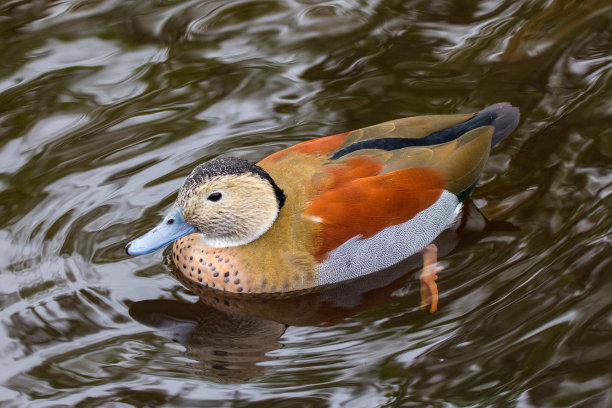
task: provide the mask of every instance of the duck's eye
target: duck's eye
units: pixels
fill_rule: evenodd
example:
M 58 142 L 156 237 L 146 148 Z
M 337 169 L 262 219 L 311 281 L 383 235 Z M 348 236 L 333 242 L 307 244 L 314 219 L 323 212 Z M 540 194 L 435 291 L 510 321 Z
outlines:
M 210 194 L 207 199 L 214 202 L 218 201 L 222 198 L 222 194 L 219 192 L 214 192 Z

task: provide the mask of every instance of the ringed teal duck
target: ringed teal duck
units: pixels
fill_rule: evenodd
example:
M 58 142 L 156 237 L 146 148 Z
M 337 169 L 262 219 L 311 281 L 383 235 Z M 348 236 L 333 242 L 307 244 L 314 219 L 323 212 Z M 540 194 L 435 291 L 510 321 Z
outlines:
M 134 255 L 150 253 L 174 241 L 171 258 L 185 279 L 219 290 L 240 293 L 280 293 L 307 289 L 348 280 L 387 268 L 418 252 L 423 253 L 423 269 L 420 276 L 423 308 L 430 305 L 432 313 L 437 307 L 438 295 L 435 281 L 441 268 L 436 263 L 437 248 L 431 242 L 443 231 L 453 225 L 463 202 L 474 187 L 489 156 L 490 149 L 515 129 L 519 119 L 519 110 L 506 103 L 499 103 L 474 114 L 419 116 L 395 120 L 353 131 L 303 142 L 273 154 L 254 164 L 238 158 L 217 158 L 197 166 L 185 181 L 172 208 L 160 224 L 126 246 L 127 254 Z

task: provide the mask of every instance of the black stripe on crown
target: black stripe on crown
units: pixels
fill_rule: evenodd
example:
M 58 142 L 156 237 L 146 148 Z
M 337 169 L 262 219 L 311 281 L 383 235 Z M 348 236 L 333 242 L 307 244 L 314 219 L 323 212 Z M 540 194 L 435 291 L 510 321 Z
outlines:
M 285 203 L 286 197 L 284 193 L 277 185 L 270 175 L 262 168 L 246 160 L 238 158 L 229 157 L 225 158 L 217 158 L 206 162 L 197 166 L 187 178 L 179 191 L 177 202 L 180 205 L 184 204 L 187 198 L 196 186 L 209 179 L 220 176 L 229 175 L 254 174 L 270 182 L 274 190 L 280 210 Z

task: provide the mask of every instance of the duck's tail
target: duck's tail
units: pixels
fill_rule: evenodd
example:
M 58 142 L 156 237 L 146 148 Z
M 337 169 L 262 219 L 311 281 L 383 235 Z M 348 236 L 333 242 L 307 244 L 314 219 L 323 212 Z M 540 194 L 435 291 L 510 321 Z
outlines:
M 378 149 L 390 151 L 413 146 L 432 146 L 450 142 L 475 129 L 486 126 L 492 126 L 494 130 L 492 137 L 492 146 L 494 146 L 512 132 L 517 126 L 520 116 L 519 109 L 505 102 L 492 105 L 477 113 L 470 118 L 458 124 L 433 132 L 422 138 L 385 137 L 359 141 L 354 143 L 335 152 L 331 157 L 333 161 L 355 151 L 363 149 Z
M 492 138 L 492 146 L 496 145 L 513 131 L 518 124 L 520 117 L 520 113 L 518 108 L 514 107 L 506 102 L 495 104 L 490 106 L 480 112 L 473 118 L 470 121 L 475 119 L 481 115 L 491 117 L 493 121 L 489 124 L 494 127 L 494 132 Z
M 515 129 L 519 121 L 520 116 L 519 109 L 506 102 L 502 102 L 490 106 L 482 110 L 466 121 L 439 131 L 432 133 L 421 140 L 426 141 L 430 145 L 446 143 L 456 139 L 468 132 L 483 126 L 490 126 L 494 127 L 494 132 L 492 136 L 492 146 L 495 146 Z

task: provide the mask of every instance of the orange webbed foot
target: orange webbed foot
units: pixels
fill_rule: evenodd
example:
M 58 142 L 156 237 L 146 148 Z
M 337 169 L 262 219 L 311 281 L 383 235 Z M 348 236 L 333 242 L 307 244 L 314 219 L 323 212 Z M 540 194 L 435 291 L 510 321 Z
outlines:
M 421 288 L 420 287 L 421 299 L 421 303 L 420 308 L 424 310 L 431 304 L 430 312 L 433 313 L 437 310 L 438 300 L 438 289 L 435 280 L 438 278 L 437 273 L 443 270 L 443 267 L 437 265 L 437 246 L 434 244 L 430 244 L 421 251 L 423 256 L 423 269 L 420 276 Z

